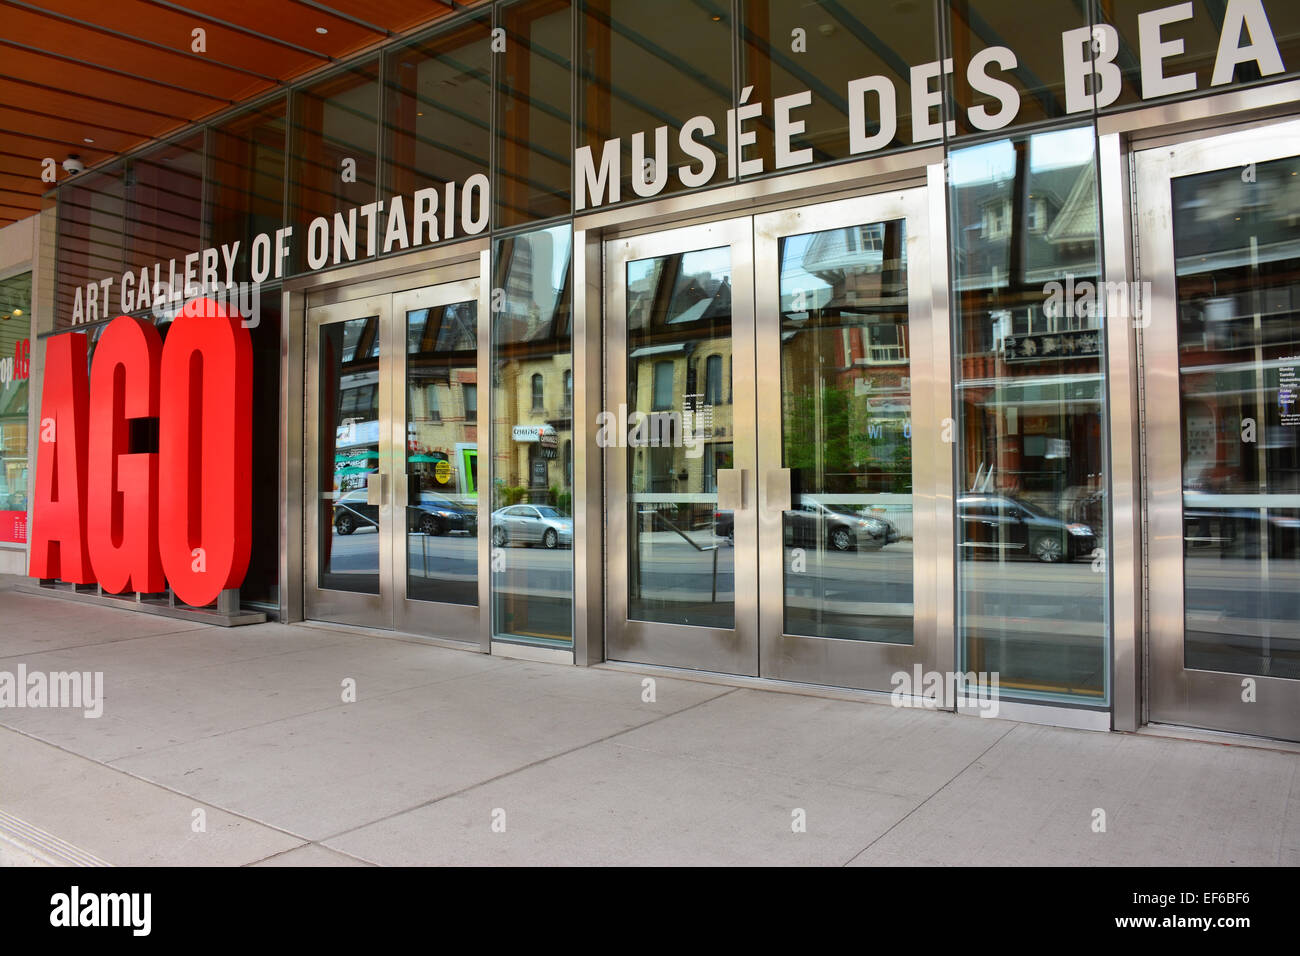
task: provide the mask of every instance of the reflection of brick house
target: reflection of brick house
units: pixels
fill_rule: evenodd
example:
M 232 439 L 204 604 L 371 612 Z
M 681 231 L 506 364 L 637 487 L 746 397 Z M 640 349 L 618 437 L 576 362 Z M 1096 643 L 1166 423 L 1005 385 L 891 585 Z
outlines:
M 904 226 L 900 220 L 829 230 L 815 234 L 797 258 L 797 267 L 782 275 L 782 375 L 785 416 L 784 459 L 788 467 L 801 471 L 809 492 L 911 492 L 911 372 Z M 800 272 L 822 284 L 807 290 Z
M 956 185 L 952 191 L 953 221 L 969 224 L 956 236 L 954 280 L 960 316 L 957 346 L 963 483 L 1022 495 L 1051 510 L 1059 510 L 1098 487 L 1101 467 L 1103 323 L 1095 303 L 1098 275 L 1096 176 L 1091 154 L 1082 164 L 1033 170 L 1021 152 L 1019 169 L 1002 179 Z
M 527 501 L 565 505 L 566 513 L 573 488 L 573 378 L 568 290 L 551 288 L 551 282 L 534 275 L 535 268 L 549 270 L 549 261 L 535 263 L 533 243 L 519 242 L 513 244 L 503 281 L 504 299 L 493 323 L 494 357 L 493 365 L 494 411 L 493 432 L 494 480 L 498 488 L 522 488 Z M 524 430 L 528 440 L 517 440 L 516 426 L 543 426 L 548 435 L 533 441 L 538 429 Z M 539 289 L 550 294 L 546 301 L 538 302 Z M 568 282 L 572 272 L 566 269 L 564 282 Z M 494 508 L 505 503 L 497 499 Z
M 656 416 L 656 438 L 659 447 L 632 448 L 630 460 L 632 487 L 662 493 L 710 493 L 716 490 L 716 469 L 732 467 L 733 401 L 730 276 L 716 277 L 706 271 L 689 273 L 689 256 L 659 258 L 650 274 L 629 282 L 627 316 L 630 347 L 628 357 L 628 408 Z M 703 448 L 687 448 L 683 414 L 690 414 L 692 437 L 698 436 Z

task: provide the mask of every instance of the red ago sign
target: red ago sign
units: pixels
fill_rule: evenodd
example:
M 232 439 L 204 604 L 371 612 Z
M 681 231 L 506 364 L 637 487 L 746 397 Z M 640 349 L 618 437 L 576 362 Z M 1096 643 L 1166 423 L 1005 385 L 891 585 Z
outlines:
M 159 592 L 168 582 L 177 598 L 195 607 L 212 603 L 223 589 L 237 587 L 246 575 L 251 549 L 251 483 L 252 347 L 241 320 L 207 298 L 189 302 L 168 329 L 165 345 L 153 324 L 121 315 L 106 327 L 95 350 L 93 369 L 87 374 L 87 339 L 84 333 L 61 334 L 47 340 L 32 527 L 30 575 L 76 583 L 99 583 L 107 592 Z M 130 419 L 158 417 L 158 452 L 130 451 Z

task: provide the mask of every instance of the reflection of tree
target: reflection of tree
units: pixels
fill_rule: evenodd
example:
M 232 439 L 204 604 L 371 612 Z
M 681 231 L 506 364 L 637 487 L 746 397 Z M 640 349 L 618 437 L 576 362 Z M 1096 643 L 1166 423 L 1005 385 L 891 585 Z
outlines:
M 805 388 L 792 395 L 785 408 L 784 439 L 784 465 L 794 471 L 803 472 L 802 489 L 805 493 L 834 492 L 850 493 L 863 491 L 910 494 L 912 489 L 911 441 L 903 434 L 903 421 L 872 422 L 864 406 L 854 403 L 852 394 L 842 387 L 827 385 L 819 389 Z

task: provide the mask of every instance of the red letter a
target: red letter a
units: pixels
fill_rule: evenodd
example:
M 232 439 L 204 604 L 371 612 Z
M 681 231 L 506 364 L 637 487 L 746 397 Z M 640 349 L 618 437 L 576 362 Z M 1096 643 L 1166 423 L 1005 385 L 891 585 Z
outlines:
M 33 512 L 29 574 L 37 578 L 56 579 L 81 584 L 94 582 L 87 551 L 86 524 L 88 383 L 87 364 L 87 337 L 83 332 L 53 336 L 47 341 L 41 412 L 38 433 L 36 491 Z

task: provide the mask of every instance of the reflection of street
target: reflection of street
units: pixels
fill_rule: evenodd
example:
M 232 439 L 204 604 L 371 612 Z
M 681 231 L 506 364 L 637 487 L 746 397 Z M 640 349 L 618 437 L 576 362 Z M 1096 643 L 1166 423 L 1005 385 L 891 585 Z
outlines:
M 379 536 L 376 528 L 361 528 L 348 535 L 340 535 L 331 526 L 330 558 L 329 567 L 323 570 L 333 573 L 378 574 L 379 569 Z
M 1186 663 L 1187 667 L 1299 679 L 1300 669 L 1300 561 L 1272 558 L 1265 567 L 1258 559 L 1220 557 L 1218 554 L 1185 558 L 1186 626 Z
M 1007 634 L 1020 634 L 1049 642 L 1073 641 L 1080 638 L 1095 639 L 1104 626 L 1100 611 L 1104 605 L 1106 574 L 1093 570 L 1092 561 L 1049 563 L 1026 561 L 965 560 L 959 566 L 960 590 L 964 605 L 962 620 L 967 628 Z
M 908 643 L 912 640 L 913 598 L 913 542 L 907 539 L 876 549 L 857 551 L 787 547 L 785 553 L 785 633 L 820 637 L 893 643 Z

